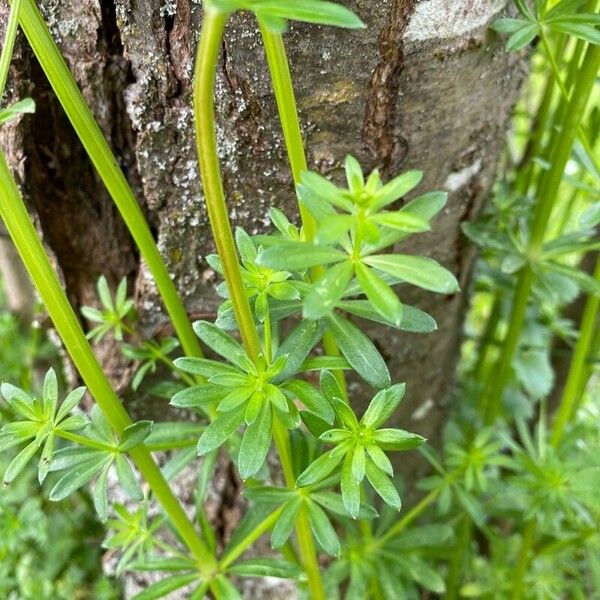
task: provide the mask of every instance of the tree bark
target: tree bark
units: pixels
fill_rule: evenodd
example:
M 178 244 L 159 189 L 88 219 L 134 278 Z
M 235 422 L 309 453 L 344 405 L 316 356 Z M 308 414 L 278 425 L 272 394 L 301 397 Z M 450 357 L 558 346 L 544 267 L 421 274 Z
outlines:
M 347 3 L 368 24 L 366 30 L 354 31 L 294 24 L 286 36 L 311 168 L 340 180 L 344 155 L 353 153 L 367 170 L 378 166 L 387 177 L 412 167 L 425 171 L 419 191 L 448 190 L 449 202 L 430 233 L 412 237 L 401 251 L 433 256 L 457 275 L 463 292 L 446 298 L 416 290 L 402 290 L 402 299 L 431 313 L 437 320 L 439 331 L 428 335 L 400 333 L 362 323 L 388 361 L 394 381 L 407 381 L 407 396 L 399 415 L 400 424 L 435 440 L 441 426 L 456 364 L 474 254 L 460 234 L 461 223 L 477 215 L 492 183 L 511 111 L 524 73 L 522 57 L 507 53 L 488 25 L 503 9 L 507 0 L 353 0 Z M 41 0 L 40 4 L 52 31 L 146 212 L 167 263 L 192 315 L 212 315 L 219 303 L 214 292 L 215 277 L 203 257 L 213 251 L 195 156 L 191 103 L 193 59 L 202 10 L 198 0 Z M 151 279 L 107 194 L 103 190 L 22 37 L 11 72 L 9 94 L 14 97 L 33 96 L 38 105 L 37 113 L 0 132 L 0 141 L 11 160 L 75 305 L 93 302 L 96 278 L 103 273 L 113 282 L 127 275 L 147 332 L 165 331 L 166 324 Z M 253 233 L 266 229 L 268 207 L 275 205 L 294 218 L 298 213 L 259 35 L 250 15 L 235 15 L 229 23 L 217 80 L 218 137 L 232 220 Z M 354 381 L 351 394 L 362 398 L 367 394 L 363 385 Z M 0 16 L 5 23 L 8 8 L 3 3 Z

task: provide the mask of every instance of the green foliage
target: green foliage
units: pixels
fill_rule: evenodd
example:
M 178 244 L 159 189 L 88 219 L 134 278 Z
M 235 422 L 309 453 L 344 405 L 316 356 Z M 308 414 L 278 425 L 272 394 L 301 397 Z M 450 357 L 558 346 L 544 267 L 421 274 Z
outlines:
M 508 35 L 507 49 L 519 50 L 540 36 L 546 90 L 536 114 L 524 109 L 528 146 L 510 155 L 483 217 L 463 226 L 464 234 L 482 250 L 453 410 L 435 450 L 418 434 L 393 427 L 406 389 L 393 383 L 384 358 L 354 317 L 417 334 L 436 330 L 434 318 L 400 299 L 406 284 L 445 296 L 459 292 L 455 275 L 429 257 L 396 253 L 396 243 L 428 230 L 447 201 L 445 192 L 416 193 L 423 174 L 410 170 L 384 182 L 376 169 L 366 174 L 352 155 L 344 159 L 345 185 L 307 169 L 281 35 L 290 20 L 357 29 L 363 22 L 347 8 L 326 1 L 212 0 L 205 5 L 195 84 L 197 134 L 205 197 L 220 252 L 206 261 L 223 279 L 216 288 L 223 301 L 215 323 L 199 320 L 192 330 L 211 354 L 204 359 L 178 297 L 171 297 L 163 263 L 158 261 L 130 205 L 123 213 L 153 268 L 178 336 L 147 340 L 137 331 L 134 305 L 122 280 L 113 295 L 105 278 L 98 280 L 99 308 L 84 307 L 81 314 L 94 325 L 87 337 L 97 342 L 110 335 L 137 368 L 130 385 L 133 396 L 151 393 L 194 416 L 177 422 L 131 421 L 108 384 L 97 386 L 102 374 L 88 354 L 80 373 L 99 401 L 85 417 L 77 408 L 86 390 L 77 387 L 59 403 L 59 383 L 52 368 L 46 374 L 41 395 L 29 391 L 30 369 L 15 370 L 21 388 L 4 382 L 0 388 L 10 420 L 0 431 L 0 450 L 9 453 L 3 476 L 11 494 L 30 484 L 33 457 L 39 454 L 38 481 L 49 479 L 49 500 L 71 502 L 90 484 L 94 509 L 109 529 L 103 547 L 118 555 L 117 575 L 130 571 L 163 574 L 135 597 L 147 600 L 179 592 L 192 597 L 241 598 L 236 582 L 243 577 L 273 577 L 293 580 L 302 597 L 410 599 L 433 593 L 446 597 L 533 598 L 594 597 L 600 589 L 598 541 L 600 467 L 598 403 L 586 402 L 586 388 L 597 362 L 599 281 L 580 260 L 597 250 L 599 171 L 594 146 L 600 127 L 599 111 L 585 109 L 600 65 L 598 19 L 593 2 L 566 0 L 556 3 L 516 1 L 520 17 L 496 20 L 492 28 Z M 220 183 L 211 106 L 217 53 L 225 20 L 234 10 L 254 13 L 261 26 L 302 216 L 297 226 L 275 207 L 269 213 L 275 232 L 251 236 L 241 228 L 231 231 Z M 6 543 L 17 552 L 0 585 L 25 597 L 66 597 L 83 586 L 74 537 L 78 528 L 58 518 L 66 550 L 39 577 L 27 582 L 19 573 L 39 557 L 18 544 L 50 539 L 47 519 L 39 516 L 45 500 L 20 498 L 21 507 L 0 512 L 0 526 L 7 527 Z M 250 507 L 222 551 L 204 505 L 219 452 L 227 453 L 238 469 Z M 20 198 L 0 162 L 1 211 L 15 235 L 38 289 L 51 288 L 56 305 L 61 289 L 30 266 L 46 254 L 26 254 L 40 240 L 17 219 L 11 222 Z M 559 412 L 567 416 L 550 424 L 556 341 L 577 345 Z M 390 452 L 419 449 L 432 471 L 417 481 L 395 479 Z M 170 483 L 187 467 L 196 472 L 193 514 L 189 519 L 173 495 Z M 65 310 L 46 304 L 68 349 L 90 348 Z M 345 379 L 345 371 L 353 371 L 375 390 L 365 411 Z M 81 130 L 85 106 L 71 94 L 66 106 L 85 144 L 98 137 Z M 564 306 L 583 294 L 588 298 L 579 329 L 564 316 Z M 0 112 L 0 123 L 34 109 L 27 99 Z M 245 553 L 265 533 L 274 552 L 266 556 Z M 553 48 L 562 47 L 568 71 L 563 79 Z M 419 497 L 398 517 L 405 489 Z M 120 177 L 101 160 L 103 178 L 113 184 Z M 70 87 L 63 69 L 63 81 L 52 81 L 61 98 Z M 41 56 L 45 70 L 57 55 L 46 47 Z M 49 580 L 60 572 L 69 574 L 60 588 Z M 34 50 L 45 32 L 36 19 Z M 166 452 L 160 471 L 150 452 Z M 35 12 L 25 0 L 25 25 Z M 15 13 L 11 11 L 10 37 L 16 34 Z M 113 502 L 112 485 L 125 495 Z M 93 597 L 105 597 L 101 582 Z M 9 325 L 0 335 L 14 335 Z
M 502 18 L 495 21 L 491 28 L 500 33 L 509 35 L 505 48 L 510 51 L 518 50 L 529 44 L 543 31 L 550 33 L 566 34 L 594 44 L 600 44 L 600 32 L 597 28 L 600 24 L 600 15 L 592 12 L 586 12 L 582 7 L 586 4 L 586 0 L 562 0 L 551 8 L 552 4 L 544 1 L 535 1 L 532 8 L 528 5 L 527 0 L 514 0 L 520 14 L 520 18 Z

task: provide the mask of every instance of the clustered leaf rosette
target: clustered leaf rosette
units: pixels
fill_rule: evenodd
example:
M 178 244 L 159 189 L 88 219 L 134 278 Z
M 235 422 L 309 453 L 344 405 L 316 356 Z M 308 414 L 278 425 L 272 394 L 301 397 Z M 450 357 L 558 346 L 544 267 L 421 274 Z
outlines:
M 238 468 L 242 479 L 254 476 L 263 464 L 271 443 L 273 419 L 278 419 L 287 429 L 294 429 L 300 425 L 300 414 L 293 400 L 299 396 L 307 408 L 329 423 L 333 423 L 333 410 L 325 398 L 305 382 L 298 380 L 291 380 L 279 385 L 274 383 L 286 367 L 287 355 L 279 355 L 269 365 L 261 354 L 255 365 L 240 344 L 212 323 L 201 321 L 194 324 L 195 332 L 205 344 L 230 363 L 226 364 L 209 359 L 191 358 L 179 358 L 174 363 L 182 371 L 207 378 L 208 383 L 183 390 L 173 397 L 171 404 L 182 408 L 201 407 L 209 403 L 216 403 L 219 416 L 209 424 L 199 439 L 198 451 L 201 456 L 221 446 L 245 422 L 246 428 L 242 438 L 238 459 Z
M 393 477 L 393 468 L 385 450 L 400 451 L 416 448 L 425 442 L 425 438 L 417 434 L 394 428 L 380 428 L 391 416 L 403 398 L 405 390 L 405 384 L 397 384 L 377 393 L 372 400 L 362 418 L 358 420 L 350 406 L 339 397 L 332 398 L 339 426 L 328 430 L 321 434 L 320 440 L 335 447 L 312 462 L 297 479 L 297 486 L 302 487 L 315 485 L 330 475 L 341 463 L 341 492 L 344 505 L 349 515 L 354 518 L 358 518 L 360 507 L 360 488 L 365 476 L 375 491 L 388 505 L 397 510 L 401 507 L 400 496 L 389 477 Z M 334 386 L 333 377 L 330 373 L 322 378 L 328 386 Z
M 264 247 L 258 254 L 257 263 L 274 269 L 283 269 L 303 275 L 309 268 L 325 266 L 324 272 L 309 289 L 303 300 L 303 311 L 305 318 L 318 319 L 329 315 L 347 293 L 354 277 L 358 285 L 353 287 L 353 295 L 364 294 L 383 320 L 397 327 L 403 321 L 403 305 L 391 286 L 400 283 L 408 283 L 438 293 L 450 294 L 459 290 L 455 276 L 431 258 L 401 254 L 381 254 L 383 250 L 413 234 L 428 231 L 430 220 L 446 205 L 447 193 L 433 192 L 416 198 L 398 210 L 383 210 L 417 186 L 423 175 L 418 171 L 408 171 L 384 185 L 375 169 L 366 180 L 356 159 L 348 155 L 345 163 L 348 189 L 340 188 L 315 172 L 305 172 L 297 189 L 301 201 L 317 222 L 318 227 L 314 241 L 307 241 L 261 236 Z
M 101 309 L 85 306 L 81 307 L 81 312 L 84 317 L 90 321 L 98 324 L 87 333 L 86 337 L 97 342 L 101 341 L 106 334 L 112 331 L 116 340 L 123 341 L 123 333 L 126 326 L 125 321 L 134 309 L 134 300 L 127 298 L 127 282 L 124 277 L 119 284 L 113 300 L 106 278 L 102 276 L 98 279 L 97 288 L 98 294 L 102 307 Z
M 38 478 L 40 483 L 44 483 L 55 452 L 55 439 L 57 434 L 79 430 L 87 426 L 88 420 L 82 413 L 74 412 L 87 388 L 80 387 L 70 392 L 59 407 L 58 400 L 58 385 L 55 371 L 51 368 L 45 376 L 41 400 L 31 396 L 23 390 L 9 383 L 2 383 L 0 390 L 7 403 L 24 420 L 9 422 L 0 429 L 0 453 L 22 443 L 29 442 L 16 456 L 8 466 L 4 474 L 4 485 L 9 485 L 22 471 L 39 450 L 42 449 L 38 467 Z
M 253 302 L 257 321 L 262 324 L 270 310 L 269 300 L 291 301 L 300 299 L 300 293 L 297 286 L 297 282 L 290 280 L 293 274 L 284 270 L 275 270 L 264 266 L 258 265 L 256 261 L 258 252 L 252 239 L 242 228 L 237 227 L 235 234 L 236 245 L 241 259 L 241 265 L 240 269 L 247 297 Z M 221 261 L 218 255 L 209 255 L 206 260 L 212 269 L 223 276 L 223 270 Z M 219 310 L 221 314 L 232 310 L 232 301 L 228 300 L 221 305 Z M 222 282 L 218 287 L 218 293 L 225 298 L 229 297 L 226 283 Z

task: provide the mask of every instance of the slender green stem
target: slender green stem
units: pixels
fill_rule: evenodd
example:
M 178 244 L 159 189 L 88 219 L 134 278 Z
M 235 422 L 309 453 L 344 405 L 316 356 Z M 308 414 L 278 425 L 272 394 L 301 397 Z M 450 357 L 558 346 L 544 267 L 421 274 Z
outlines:
M 306 509 L 303 504 L 300 509 L 295 525 L 295 529 L 303 565 L 307 577 L 312 599 L 325 600 L 325 593 L 320 573 L 316 552 Z M 276 417 L 273 428 L 273 436 L 278 452 L 287 487 L 294 489 L 296 480 L 293 469 L 289 436 L 287 430 Z
M 293 179 L 296 185 L 300 184 L 301 174 L 308 168 L 291 75 L 284 42 L 281 33 L 271 31 L 259 18 L 259 24 L 271 77 Z M 305 240 L 312 240 L 316 232 L 316 221 L 300 201 L 298 202 Z M 323 338 L 323 347 L 327 355 L 334 356 L 339 356 L 340 352 L 336 342 L 330 331 L 325 331 Z M 334 374 L 346 398 L 348 397 L 347 386 L 344 371 L 335 371 Z M 323 274 L 323 268 L 317 268 L 312 269 L 312 280 L 316 279 Z
M 550 441 L 555 448 L 559 445 L 566 426 L 572 417 L 581 391 L 584 389 L 589 371 L 585 368 L 587 360 L 593 348 L 592 343 L 598 322 L 598 317 L 600 305 L 600 296 L 589 294 L 582 315 L 578 339 L 572 357 L 560 404 L 554 422 Z M 600 281 L 600 258 L 597 258 L 594 274 L 596 281 Z
M 530 557 L 533 546 L 535 531 L 535 520 L 530 520 L 526 522 L 523 530 L 521 546 L 515 571 L 514 576 L 512 592 L 512 600 L 521 600 L 523 596 L 524 578 L 529 565 Z
M 600 63 L 600 46 L 589 46 L 572 93 L 569 105 L 550 153 L 550 169 L 542 173 L 540 186 L 537 192 L 538 202 L 535 208 L 532 220 L 528 250 L 528 254 L 531 262 L 537 260 L 563 175 L 579 125 L 584 116 L 588 99 L 593 88 Z M 504 390 L 511 376 L 513 357 L 517 347 L 527 308 L 530 292 L 535 278 L 530 263 L 520 271 L 517 283 L 507 332 L 502 353 L 488 383 L 485 401 L 486 423 L 492 424 L 501 409 L 501 402 Z
M 196 61 L 194 83 L 194 107 L 197 148 L 206 202 L 213 235 L 222 264 L 225 278 L 244 347 L 251 358 L 255 361 L 260 352 L 260 341 L 242 278 L 224 194 L 216 143 L 214 107 L 214 87 L 218 56 L 227 14 L 216 11 L 209 6 L 205 6 L 202 28 Z M 306 572 L 312 597 L 318 600 L 325 598 L 313 540 L 305 509 L 301 508 L 296 523 L 296 530 L 304 568 Z M 296 483 L 292 465 L 289 437 L 286 428 L 275 418 L 273 426 L 273 434 L 287 486 L 293 488 Z
M 120 435 L 132 421 L 109 382 L 84 335 L 78 320 L 52 267 L 26 209 L 3 154 L 0 153 L 0 215 L 51 318 L 75 366 L 115 432 Z M 198 561 L 201 572 L 206 576 L 211 576 L 216 566 L 216 560 L 199 537 L 147 448 L 142 445 L 133 449 L 130 453 L 140 472 L 147 482 L 175 528 Z
M 464 514 L 460 523 L 455 546 L 453 550 L 447 579 L 445 600 L 456 600 L 459 596 L 459 591 L 462 577 L 464 577 L 464 573 L 463 569 L 467 562 L 472 537 L 473 527 L 473 522 L 467 514 Z
M 46 76 L 65 112 L 125 222 L 152 275 L 185 353 L 190 356 L 202 356 L 199 341 L 193 330 L 182 301 L 170 276 L 139 205 L 104 136 L 93 116 L 36 5 L 34 0 L 22 0 L 20 24 Z
M 271 513 L 264 519 L 249 533 L 232 548 L 227 551 L 219 562 L 219 566 L 221 570 L 225 570 L 248 548 L 261 536 L 272 528 L 284 509 L 285 505 L 278 508 Z
M 375 549 L 385 545 L 386 542 L 400 534 L 403 531 L 436 500 L 442 488 L 436 488 L 419 501 L 403 518 L 399 520 L 384 534 L 373 541 L 373 546 Z
M 106 443 L 79 435 L 70 431 L 66 431 L 59 429 L 57 429 L 53 432 L 58 436 L 75 443 L 81 445 L 101 451 L 118 453 L 118 451 L 116 447 Z
M 17 33 L 22 0 L 13 0 L 6 29 L 4 41 L 0 58 L 0 100 L 2 99 L 7 81 L 9 69 Z
M 551 71 L 564 99 L 567 104 L 563 103 L 563 107 L 567 105 L 570 98 L 570 94 L 568 89 L 569 83 L 563 83 L 560 71 L 550 47 L 546 36 L 542 29 L 540 33 L 540 38 L 547 58 L 551 67 Z M 600 163 L 592 150 L 592 147 L 582 126 L 580 121 L 576 126 L 577 135 L 580 142 L 586 151 L 596 170 L 600 171 Z M 574 57 L 571 64 L 569 75 L 574 77 L 578 77 L 579 67 L 578 60 Z M 559 109 L 559 118 L 562 119 L 563 115 Z
M 304 144 L 297 109 L 292 80 L 282 35 L 271 31 L 259 18 L 259 25 L 269 68 L 283 133 L 293 178 L 295 184 L 300 183 L 301 174 L 308 169 L 304 148 Z M 305 238 L 309 240 L 313 238 L 316 231 L 316 223 L 314 219 L 301 202 L 299 207 Z
M 231 226 L 225 200 L 216 143 L 214 107 L 214 87 L 218 56 L 224 28 L 228 14 L 216 11 L 207 5 L 204 12 L 204 17 L 196 61 L 194 83 L 194 108 L 197 149 L 206 203 L 215 244 L 223 265 L 223 270 L 242 340 L 251 358 L 256 359 L 260 352 L 260 344 L 252 313 L 243 282 Z

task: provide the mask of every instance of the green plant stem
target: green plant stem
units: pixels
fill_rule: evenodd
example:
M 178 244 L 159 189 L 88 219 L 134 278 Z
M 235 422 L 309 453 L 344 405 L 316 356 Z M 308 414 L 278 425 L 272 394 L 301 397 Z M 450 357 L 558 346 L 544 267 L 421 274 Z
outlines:
M 284 42 L 281 33 L 272 31 L 259 20 L 259 25 L 272 82 L 293 179 L 297 186 L 300 182 L 302 173 L 308 169 L 303 140 L 291 76 Z M 310 213 L 301 202 L 298 202 L 299 209 L 305 240 L 312 240 L 316 232 L 316 222 Z M 340 352 L 330 331 L 325 331 L 323 338 L 323 347 L 327 355 L 334 356 L 339 356 Z M 347 399 L 348 396 L 344 371 L 335 371 L 334 375 Z M 315 267 L 312 271 L 312 279 L 315 280 L 323 274 L 324 269 Z
M 512 591 L 512 600 L 521 600 L 523 596 L 524 578 L 529 565 L 531 551 L 533 547 L 535 528 L 535 520 L 528 520 L 525 524 L 523 531 L 521 546 L 518 557 L 518 561 L 515 570 Z
M 216 144 L 214 105 L 214 87 L 218 56 L 224 28 L 228 15 L 205 6 L 195 68 L 194 87 L 194 107 L 197 148 L 206 202 L 213 235 L 223 267 L 223 272 L 244 346 L 251 359 L 256 360 L 260 352 L 260 341 L 242 279 L 235 245 L 226 205 Z M 305 509 L 301 509 L 296 522 L 296 529 L 303 565 L 307 576 L 312 599 L 320 600 L 326 598 L 320 574 L 313 540 Z M 295 480 L 292 464 L 289 437 L 286 428 L 275 417 L 273 427 L 273 435 L 287 485 L 293 489 Z
M 4 93 L 7 81 L 9 69 L 17 33 L 22 0 L 13 0 L 7 24 L 2 51 L 0 57 L 0 101 Z
M 225 570 L 248 548 L 259 538 L 273 527 L 283 510 L 285 505 L 278 508 L 271 513 L 257 525 L 254 529 L 232 548 L 227 551 L 219 562 L 219 566 L 221 570 Z
M 484 376 L 487 359 L 490 348 L 494 346 L 496 338 L 498 326 L 500 322 L 502 314 L 502 299 L 501 292 L 496 291 L 493 296 L 492 306 L 479 342 L 477 350 L 477 359 L 473 367 L 472 374 L 478 381 L 482 381 Z
M 120 435 L 132 422 L 118 397 L 112 388 L 84 335 L 78 320 L 52 267 L 26 209 L 3 154 L 0 153 L 0 215 L 48 312 L 74 364 L 94 398 L 104 413 L 113 430 Z M 212 574 L 216 566 L 216 561 L 198 535 L 147 449 L 141 444 L 129 453 L 175 528 L 198 561 L 201 572 L 208 577 Z
M 214 87 L 218 56 L 224 28 L 228 15 L 206 6 L 196 61 L 194 81 L 194 105 L 196 141 L 205 198 L 212 231 L 217 250 L 222 262 L 224 275 L 243 343 L 251 359 L 256 360 L 260 352 L 260 344 L 252 313 L 243 282 L 233 235 L 225 201 L 216 142 L 214 107 Z
M 485 402 L 486 424 L 492 424 L 500 411 L 503 393 L 511 375 L 513 357 L 517 347 L 527 308 L 530 292 L 535 279 L 531 264 L 538 259 L 546 230 L 562 179 L 563 174 L 581 121 L 600 66 L 600 46 L 590 46 L 583 61 L 579 74 L 574 86 L 569 105 L 550 153 L 550 169 L 541 174 L 541 180 L 537 193 L 538 200 L 532 219 L 528 252 L 530 263 L 523 268 L 519 274 L 509 320 L 509 325 L 502 352 L 488 384 Z
M 306 573 L 312 600 L 324 600 L 326 596 L 321 578 L 318 561 L 306 508 L 302 504 L 295 525 L 295 529 L 303 567 Z M 296 480 L 293 469 L 289 436 L 285 427 L 275 417 L 273 428 L 273 436 L 278 452 L 287 488 L 294 489 Z
M 464 576 L 464 567 L 467 562 L 473 529 L 473 522 L 467 514 L 464 514 L 457 535 L 456 543 L 452 553 L 447 580 L 445 600 L 456 600 L 459 596 L 459 591 L 462 577 Z
M 372 545 L 374 549 L 380 548 L 382 546 L 388 541 L 401 533 L 436 500 L 440 492 L 440 488 L 436 488 L 430 492 L 417 503 L 403 518 L 399 520 L 383 535 L 374 539 Z
M 54 430 L 54 434 L 65 439 L 81 445 L 101 451 L 108 452 L 118 453 L 117 447 L 105 443 L 73 433 L 74 432 L 57 429 Z
M 199 341 L 193 330 L 182 301 L 170 276 L 139 205 L 102 132 L 97 124 L 36 5 L 34 0 L 22 0 L 20 24 L 49 82 L 99 175 L 116 205 L 143 257 L 152 275 L 185 353 L 190 356 L 202 356 Z
M 572 417 L 581 392 L 585 389 L 589 372 L 586 368 L 586 362 L 593 348 L 592 344 L 597 326 L 600 303 L 600 297 L 590 294 L 587 299 L 582 315 L 578 339 L 574 350 L 559 407 L 556 414 L 551 435 L 551 442 L 554 447 L 558 447 L 562 438 L 566 426 Z M 594 274 L 595 281 L 600 281 L 600 258 L 597 258 Z
M 564 102 L 559 105 L 557 122 L 561 123 L 564 116 L 564 107 L 568 105 L 570 98 L 569 83 L 575 80 L 579 77 L 579 58 L 577 54 L 573 57 L 570 67 L 566 83 L 562 81 L 559 68 L 550 47 L 547 37 L 542 28 L 540 31 L 540 38 L 554 78 L 563 97 Z M 586 151 L 596 170 L 600 172 L 600 163 L 597 159 L 593 151 L 590 143 L 580 121 L 576 126 L 577 135 L 581 144 Z
M 304 148 L 304 144 L 297 109 L 290 70 L 282 35 L 272 31 L 259 19 L 259 25 L 272 82 L 293 179 L 296 185 L 300 183 L 301 174 L 308 169 Z M 299 209 L 305 237 L 308 241 L 313 239 L 316 232 L 316 222 L 310 213 L 303 204 L 299 202 Z

